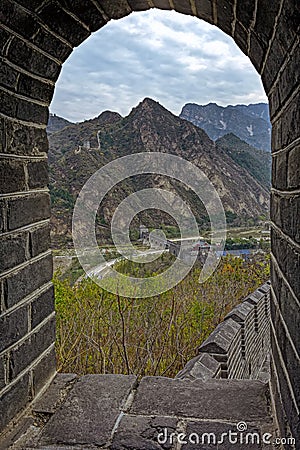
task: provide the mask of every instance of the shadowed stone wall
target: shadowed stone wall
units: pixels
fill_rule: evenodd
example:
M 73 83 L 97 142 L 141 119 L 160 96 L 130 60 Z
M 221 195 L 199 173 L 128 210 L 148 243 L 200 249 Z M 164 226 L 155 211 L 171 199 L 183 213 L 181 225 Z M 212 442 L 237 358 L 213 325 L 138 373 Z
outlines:
M 47 144 L 46 128 L 48 108 L 62 64 L 78 45 L 112 18 L 117 19 L 132 12 L 151 8 L 172 9 L 182 13 L 197 16 L 217 26 L 232 37 L 244 53 L 248 55 L 262 79 L 269 100 L 273 129 L 273 184 L 271 210 L 272 220 L 272 289 L 271 318 L 273 387 L 277 404 L 285 404 L 278 419 L 283 428 L 290 427 L 295 435 L 299 432 L 299 408 L 300 400 L 299 365 L 300 341 L 298 329 L 300 317 L 299 299 L 300 295 L 299 270 L 300 248 L 299 221 L 300 197 L 299 174 L 300 169 L 299 54 L 299 2 L 294 0 L 130 0 L 0 0 L 0 53 L 1 61 L 0 124 L 1 182 L 0 221 L 1 242 L 0 315 L 1 342 L 0 353 L 0 389 L 1 407 L 0 430 L 39 392 L 55 373 L 53 293 L 51 285 L 52 265 L 49 249 L 49 225 L 50 207 L 47 189 Z
M 199 349 L 199 355 L 187 363 L 184 369 L 178 374 L 176 378 L 183 379 L 200 379 L 205 381 L 214 378 L 218 379 L 222 378 L 229 379 L 249 379 L 260 380 L 266 382 L 269 378 L 268 358 L 270 351 L 270 284 L 266 283 L 251 294 L 240 304 L 232 310 L 203 343 Z

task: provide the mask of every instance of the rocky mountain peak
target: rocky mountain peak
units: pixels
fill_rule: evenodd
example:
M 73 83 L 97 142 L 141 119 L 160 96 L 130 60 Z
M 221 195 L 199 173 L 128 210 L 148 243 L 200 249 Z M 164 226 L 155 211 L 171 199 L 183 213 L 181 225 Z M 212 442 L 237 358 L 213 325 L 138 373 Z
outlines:
M 157 105 L 161 106 L 159 102 L 154 100 L 154 99 L 149 98 L 151 97 L 147 97 L 143 99 L 140 103 L 140 105 L 145 106 L 155 107 Z
M 114 123 L 122 119 L 122 116 L 117 112 L 106 110 L 107 111 L 103 111 L 96 119 L 98 121 L 99 125 L 105 125 Z
M 142 114 L 146 113 L 147 114 L 162 114 L 167 113 L 172 114 L 167 110 L 158 102 L 150 98 L 147 97 L 141 101 L 134 109 L 133 107 L 132 113 L 135 114 L 140 112 Z

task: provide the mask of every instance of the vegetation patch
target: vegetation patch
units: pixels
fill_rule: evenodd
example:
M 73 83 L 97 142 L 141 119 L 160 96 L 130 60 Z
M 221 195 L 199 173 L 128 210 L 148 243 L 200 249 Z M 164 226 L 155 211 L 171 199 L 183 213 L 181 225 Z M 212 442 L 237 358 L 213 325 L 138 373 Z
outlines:
M 57 337 L 56 344 L 59 370 L 63 372 L 72 372 L 81 374 L 98 373 L 114 373 L 135 374 L 139 376 L 154 375 L 173 377 L 183 368 L 187 361 L 197 355 L 197 349 L 230 310 L 269 278 L 269 257 L 259 256 L 249 262 L 229 256 L 224 258 L 213 276 L 203 284 L 198 283 L 201 267 L 195 267 L 183 281 L 172 289 L 156 297 L 141 299 L 125 298 L 114 295 L 102 289 L 91 280 L 84 279 L 80 284 L 71 287 L 69 279 L 62 280 L 55 276 L 54 281 L 56 297 Z M 136 267 L 122 262 L 122 272 L 130 273 L 133 269 L 137 277 Z M 150 266 L 146 275 L 157 273 L 159 269 L 155 261 L 152 270 Z

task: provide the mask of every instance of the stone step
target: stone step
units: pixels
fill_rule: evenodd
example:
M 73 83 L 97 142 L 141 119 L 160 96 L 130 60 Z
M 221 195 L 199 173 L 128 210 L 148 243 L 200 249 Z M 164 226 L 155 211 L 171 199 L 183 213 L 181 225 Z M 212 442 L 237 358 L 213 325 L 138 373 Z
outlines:
M 195 381 L 155 377 L 145 377 L 139 382 L 135 376 L 117 375 L 88 375 L 81 377 L 59 374 L 45 393 L 33 406 L 29 416 L 33 419 L 27 431 L 9 448 L 17 450 L 84 449 L 104 448 L 112 450 L 192 449 L 207 448 L 259 449 L 274 448 L 260 441 L 266 433 L 274 434 L 274 426 L 271 415 L 268 385 L 259 381 L 241 380 L 223 380 Z M 254 439 L 255 444 L 248 447 L 242 439 L 246 439 L 247 432 L 251 434 L 248 439 Z M 239 443 L 232 443 L 237 438 Z M 224 442 L 217 444 L 222 438 Z

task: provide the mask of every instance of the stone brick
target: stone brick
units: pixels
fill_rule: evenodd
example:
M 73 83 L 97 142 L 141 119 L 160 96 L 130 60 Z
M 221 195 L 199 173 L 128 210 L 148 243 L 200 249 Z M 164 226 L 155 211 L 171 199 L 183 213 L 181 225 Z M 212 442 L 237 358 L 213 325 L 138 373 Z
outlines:
M 148 4 L 147 0 L 128 0 L 127 2 L 132 10 L 135 11 L 143 11 L 148 10 L 150 9 L 149 2 Z
M 130 414 L 143 415 L 153 415 L 191 417 L 202 419 L 229 420 L 238 420 L 242 417 L 246 422 L 254 420 L 266 422 L 268 417 L 267 388 L 268 387 L 259 382 L 247 380 L 209 380 L 204 382 L 199 380 L 190 381 L 186 380 L 177 380 L 160 377 L 144 377 L 139 386 L 133 403 L 130 409 Z M 247 402 L 240 400 L 247 398 Z
M 278 347 L 275 339 L 272 333 L 271 335 L 272 351 L 272 358 L 274 362 L 278 376 L 280 395 L 284 405 L 284 409 L 291 429 L 295 438 L 300 438 L 299 429 L 299 419 L 298 415 L 292 396 L 292 394 L 289 388 L 289 384 L 286 378 L 286 372 L 278 351 Z
M 4 0 L 1 4 L 2 7 L 4 23 L 17 33 L 32 42 L 46 52 L 62 61 L 70 54 L 71 48 L 54 36 L 41 26 L 32 14 L 24 9 L 19 7 L 16 3 L 11 2 L 11 0 Z M 25 0 L 24 5 L 27 10 L 31 8 Z M 40 1 L 38 0 L 38 6 L 40 6 Z M 10 19 L 14 16 L 14 20 Z
M 266 64 L 262 75 L 261 78 L 264 89 L 267 94 L 271 89 L 273 86 L 276 76 L 277 71 L 280 69 L 280 64 L 275 61 L 271 60 L 271 58 L 269 57 Z
M 22 73 L 19 78 L 17 90 L 19 94 L 41 101 L 45 102 L 50 103 L 52 99 L 54 91 L 54 85 L 47 83 L 41 81 L 33 78 L 28 75 Z
M 6 278 L 6 290 L 5 301 L 8 308 L 9 308 L 21 301 L 23 298 L 50 281 L 52 277 L 52 256 L 49 255 L 40 260 L 26 266 L 14 274 Z
M 253 31 L 251 34 L 250 43 L 250 47 L 249 56 L 251 61 L 259 74 L 267 49 L 267 46 L 261 40 L 257 38 Z
M 270 290 L 271 283 L 269 279 L 268 281 L 261 286 L 260 286 L 256 292 L 258 291 L 259 292 L 264 294 L 268 294 L 268 293 Z
M 211 356 L 207 353 L 203 353 L 189 361 L 184 368 L 184 369 L 179 372 L 176 376 L 176 378 L 181 379 L 199 379 L 204 381 L 210 379 L 214 378 L 218 378 L 218 373 L 220 372 L 221 366 L 219 362 L 218 362 Z
M 250 26 L 254 18 L 255 6 L 255 0 L 239 0 L 237 1 L 236 12 L 237 20 L 242 23 L 242 25 L 246 28 L 244 29 L 249 29 Z
M 62 62 L 64 62 L 73 51 L 71 44 L 68 44 L 52 34 L 43 28 L 39 28 L 39 29 L 35 36 L 33 37 L 32 42 L 38 47 L 45 51 L 50 55 Z
M 32 102 L 28 100 L 22 100 L 18 99 L 15 118 L 25 121 L 29 121 L 38 124 L 42 124 L 44 125 L 48 123 L 49 112 L 47 106 L 43 106 Z
M 2 159 L 0 162 L 0 178 L 2 183 L 1 188 L 2 193 L 10 193 L 23 191 L 26 187 L 25 174 L 24 162 L 16 160 Z
M 276 79 L 279 70 L 283 64 L 285 60 L 286 56 L 286 50 L 280 44 L 276 38 L 275 38 L 272 43 L 267 60 L 264 71 L 262 74 L 262 81 L 265 88 L 267 92 L 271 89 Z
M 20 308 L 8 314 L 1 315 L 0 318 L 1 340 L 0 343 L 0 353 L 7 348 L 15 343 L 27 334 L 28 330 L 28 308 L 26 304 Z
M 282 147 L 282 139 L 281 135 L 282 131 L 282 123 L 280 117 L 277 121 L 272 123 L 272 129 L 271 144 L 272 152 L 275 152 L 281 149 Z
M 35 397 L 39 393 L 48 381 L 55 375 L 56 369 L 56 359 L 55 350 L 52 348 L 32 370 L 32 374 L 33 392 Z
M 10 449 L 15 446 L 15 443 L 18 442 L 18 444 L 24 440 L 24 436 L 30 429 L 33 430 L 36 425 L 36 421 L 33 417 L 29 417 L 25 414 L 19 417 L 18 420 L 14 421 L 13 426 L 8 428 L 1 438 L 1 449 Z M 22 445 L 22 450 L 25 450 L 24 448 Z M 28 449 L 26 446 L 26 450 Z
M 201 345 L 199 349 L 199 352 L 215 353 L 220 354 L 227 354 L 234 338 L 239 334 L 241 326 L 232 319 L 230 318 L 225 322 L 221 322 L 218 326 L 211 334 Z
M 266 65 L 269 65 L 271 69 L 272 69 L 283 66 L 284 63 L 286 59 L 287 55 L 286 51 L 287 49 L 283 47 L 281 43 L 278 38 L 278 34 L 276 34 L 273 40 L 269 51 L 268 60 Z M 277 74 L 277 70 L 276 69 L 274 79 L 276 78 Z
M 28 181 L 28 185 L 30 189 L 46 188 L 49 182 L 48 165 L 47 159 L 42 161 L 39 161 L 29 162 L 27 166 L 28 174 L 29 178 Z
M 56 1 L 49 0 L 39 11 L 39 18 L 53 31 L 63 38 L 73 46 L 77 46 L 87 38 L 91 34 L 80 22 L 75 20 L 72 16 L 66 13 L 59 5 Z
M 33 300 L 31 304 L 31 329 L 35 328 L 36 326 L 44 320 L 50 315 L 54 312 L 54 288 L 52 287 L 46 291 Z
M 113 437 L 113 441 L 110 447 L 111 450 L 125 450 L 129 449 L 134 450 L 165 450 L 174 448 L 170 441 L 161 445 L 158 442 L 158 437 L 160 433 L 164 433 L 165 428 L 167 430 L 168 436 L 176 431 L 176 418 L 164 417 L 152 417 L 132 416 L 124 415 L 122 418 L 116 432 Z
M 1 28 L 0 29 L 0 55 L 4 55 L 6 54 L 7 46 L 11 39 L 11 33 Z M 2 62 L 1 63 L 2 65 Z
M 240 324 L 242 324 L 247 320 L 247 316 L 254 314 L 254 305 L 247 302 L 244 302 L 238 305 L 227 314 L 225 318 L 226 321 L 231 318 L 231 319 Z
M 22 233 L 15 234 L 8 236 L 0 236 L 0 272 L 3 272 L 7 270 L 11 269 L 20 264 L 26 261 L 27 257 L 26 249 L 29 241 L 29 237 L 27 231 Z
M 48 108 L 26 100 L 21 99 L 16 97 L 12 94 L 7 93 L 2 91 L 0 94 L 0 99 L 2 111 L 4 114 L 10 117 L 19 119 L 21 120 L 33 122 L 37 124 L 46 124 L 48 120 Z
M 29 380 L 29 376 L 30 375 L 26 374 L 20 378 L 6 393 L 2 395 L 1 400 L 0 428 L 1 432 L 5 427 L 15 416 L 18 413 L 28 404 L 29 398 L 28 392 Z
M 239 22 L 236 22 L 235 29 L 234 39 L 237 44 L 242 51 L 246 54 L 248 53 L 248 31 L 244 28 L 243 24 L 242 26 Z
M 28 71 L 36 75 L 43 77 L 47 79 L 56 81 L 60 73 L 61 69 L 61 65 L 29 46 L 23 41 L 16 37 L 15 37 L 9 48 L 7 58 L 12 62 L 18 66 L 23 68 Z
M 300 298 L 299 272 L 300 274 L 300 255 L 297 251 L 287 240 L 283 238 L 274 230 L 272 230 L 271 237 L 272 251 L 275 258 L 276 259 L 281 270 L 285 275 L 296 296 Z
M 6 358 L 4 355 L 0 357 L 0 391 L 6 384 Z
M 32 409 L 34 413 L 41 414 L 54 414 L 63 401 L 67 393 L 75 382 L 77 378 L 77 374 L 68 374 L 58 373 L 44 394 L 36 400 L 33 404 Z
M 199 17 L 209 22 L 209 23 L 213 23 L 213 11 L 212 4 L 211 0 L 195 0 L 195 3 L 197 11 Z
M 275 0 L 271 3 L 267 0 L 260 0 L 258 3 L 254 31 L 257 36 L 264 44 L 268 45 L 269 41 L 271 38 L 274 29 L 275 21 L 277 15 L 279 10 L 280 4 L 280 0 Z
M 277 155 L 273 158 L 272 175 L 272 185 L 273 187 L 278 189 L 285 190 L 287 189 L 287 173 L 288 169 L 287 158 L 287 153 L 282 153 Z
M 7 212 L 6 201 L 4 200 L 0 200 L 0 232 L 4 232 L 7 231 Z
M 13 230 L 42 220 L 48 219 L 50 214 L 50 198 L 48 193 L 41 193 L 39 194 L 33 194 L 22 197 L 17 197 L 8 201 L 8 226 L 9 230 Z
M 18 100 L 16 97 L 14 97 L 8 93 L 1 90 L 0 92 L 0 96 L 1 112 L 6 115 L 10 117 L 14 117 L 16 116 Z
M 60 5 L 69 10 L 73 14 L 74 14 L 83 22 L 87 25 L 92 32 L 97 31 L 107 23 L 107 20 L 105 20 L 100 12 L 91 1 L 88 1 L 88 5 L 86 0 L 59 0 Z
M 276 37 L 279 41 L 282 47 L 288 52 L 291 47 L 293 43 L 299 36 L 300 26 L 299 28 L 300 18 L 300 12 L 299 3 L 295 0 L 289 0 L 284 2 L 284 6 L 282 9 L 277 25 L 276 32 Z
M 287 180 L 288 188 L 291 189 L 295 189 L 300 187 L 300 146 L 298 146 L 289 151 L 288 157 L 287 172 Z
M 35 33 L 37 32 L 39 25 L 33 16 L 28 12 L 22 8 L 21 8 L 15 3 L 10 0 L 1 0 L 1 12 L 0 14 L 1 22 L 17 33 L 25 38 L 30 40 Z M 14 18 L 14 20 L 11 19 Z
M 271 356 L 271 382 L 272 390 L 274 401 L 274 407 L 276 411 L 277 421 L 277 422 L 279 426 L 279 435 L 282 436 L 289 436 L 289 432 L 288 428 L 287 419 L 283 409 L 283 405 L 281 401 L 280 393 L 278 389 L 279 387 L 277 377 L 274 366 L 274 362 Z M 289 448 L 288 448 L 287 450 L 293 450 Z
M 282 356 L 283 360 L 288 372 L 293 391 L 297 404 L 299 404 L 300 400 L 300 388 L 298 371 L 299 369 L 299 358 L 300 354 L 296 355 L 293 349 L 294 342 L 291 342 L 287 334 L 279 315 L 278 314 L 275 321 L 274 319 L 274 324 L 276 331 L 276 336 L 277 340 Z
M 132 10 L 132 9 L 129 4 L 130 3 L 125 0 L 120 0 L 117 2 L 112 2 L 109 0 L 97 0 L 99 4 L 109 18 L 114 19 L 118 19 L 127 16 Z
M 81 378 L 74 386 L 63 405 L 45 426 L 40 436 L 38 445 L 71 445 L 75 443 L 79 443 L 86 447 L 90 444 L 98 446 L 104 446 L 110 438 L 113 428 L 120 413 L 120 410 L 136 382 L 136 377 L 132 376 L 116 375 L 88 375 Z
M 174 7 L 177 12 L 182 13 L 188 15 L 194 15 L 191 6 L 190 1 L 186 0 L 173 0 Z
M 0 152 L 3 153 L 13 154 L 27 156 L 40 156 L 48 152 L 48 141 L 45 129 L 36 128 L 20 124 L 12 121 L 8 119 L 0 118 L 0 128 L 1 132 L 0 145 Z
M 271 219 L 275 224 L 279 224 L 281 220 L 280 201 L 280 197 L 276 196 L 273 192 L 271 195 L 270 201 L 271 213 Z
M 281 107 L 280 92 L 280 91 L 277 85 L 276 87 L 269 95 L 270 114 L 271 120 L 272 121 L 274 117 L 279 111 Z
M 300 264 L 300 256 L 299 251 L 291 245 L 289 243 L 287 246 L 284 242 L 284 245 L 286 245 L 286 250 L 288 258 L 286 261 L 287 261 L 287 265 L 285 274 L 291 286 L 295 293 L 298 298 L 300 297 L 300 286 L 299 282 Z
M 47 251 L 49 249 L 50 245 L 50 229 L 49 225 L 47 225 L 35 229 L 30 232 L 30 252 L 32 257 L 38 256 L 40 254 Z
M 31 0 L 29 4 L 28 0 L 17 0 L 16 3 L 23 6 L 27 9 L 31 11 L 35 11 L 36 10 L 40 7 L 41 3 L 41 0 Z
M 282 229 L 283 232 L 294 240 L 295 242 L 300 243 L 300 195 L 288 196 L 281 196 L 276 193 L 272 193 L 271 199 L 272 211 L 272 219 L 277 226 Z
M 14 349 L 10 352 L 9 367 L 9 372 L 10 380 L 12 380 L 20 373 L 33 363 L 36 358 L 46 350 L 49 346 L 55 342 L 55 320 L 56 319 L 52 318 L 43 325 L 38 331 L 34 332 L 31 336 L 21 343 L 18 347 Z
M 232 27 L 232 23 L 234 18 L 233 13 L 233 5 L 232 3 L 227 1 L 228 0 L 218 0 L 216 1 L 217 5 L 217 23 L 219 28 L 226 33 L 230 35 L 231 35 Z
M 278 132 L 277 137 L 278 141 L 276 143 L 277 150 L 284 148 L 291 144 L 298 136 L 300 131 L 300 110 L 299 106 L 300 102 L 300 93 L 299 92 L 295 98 L 292 101 L 284 110 L 281 115 L 277 122 L 273 125 L 274 130 L 278 127 Z
M 155 6 L 156 7 L 163 10 L 170 10 L 171 8 L 169 0 L 154 0 L 153 2 Z
M 3 61 L 1 59 L 0 70 L 0 85 L 10 89 L 13 90 L 16 88 L 19 72 L 8 65 Z
M 278 89 L 280 93 L 281 103 L 283 104 L 289 97 L 298 88 L 300 81 L 300 77 L 298 67 L 298 63 L 300 56 L 300 49 L 298 45 L 294 51 L 294 53 L 290 55 L 290 58 L 288 63 L 281 74 L 278 85 Z

